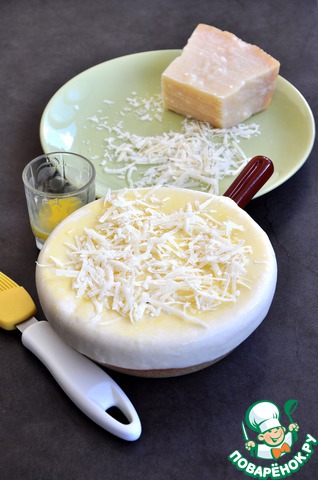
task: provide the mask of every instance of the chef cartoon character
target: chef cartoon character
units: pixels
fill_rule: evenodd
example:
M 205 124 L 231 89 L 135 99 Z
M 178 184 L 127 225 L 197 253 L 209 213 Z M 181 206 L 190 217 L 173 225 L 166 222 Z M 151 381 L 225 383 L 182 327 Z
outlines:
M 249 440 L 245 428 L 244 423 L 242 424 L 244 437 L 246 441 L 245 445 L 246 449 L 250 451 L 251 455 L 258 458 L 271 459 L 277 459 L 291 451 L 291 447 L 298 437 L 297 433 L 299 429 L 298 424 L 293 422 L 289 412 L 287 411 L 288 405 L 294 410 L 299 402 L 291 400 L 285 403 L 284 409 L 290 421 L 287 434 L 286 428 L 281 425 L 280 420 L 280 412 L 278 407 L 274 403 L 267 401 L 263 401 L 257 402 L 250 407 L 247 412 L 245 417 L 245 421 L 249 428 L 258 433 L 257 437 L 261 444 L 256 444 L 253 440 Z M 296 406 L 295 403 L 291 404 L 290 402 L 296 402 Z

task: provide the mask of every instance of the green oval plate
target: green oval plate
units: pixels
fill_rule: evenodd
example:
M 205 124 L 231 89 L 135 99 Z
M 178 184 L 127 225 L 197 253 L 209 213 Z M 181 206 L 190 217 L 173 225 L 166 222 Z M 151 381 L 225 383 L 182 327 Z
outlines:
M 115 123 L 120 120 L 119 113 L 125 105 L 127 97 L 131 97 L 132 93 L 140 97 L 147 97 L 161 92 L 161 74 L 171 61 L 180 54 L 181 50 L 165 50 L 133 54 L 108 61 L 93 67 L 76 76 L 59 89 L 49 102 L 42 115 L 40 126 L 40 140 L 45 153 L 56 151 L 71 151 L 79 153 L 92 160 L 97 170 L 96 185 L 97 196 L 104 196 L 108 188 L 116 189 L 128 186 L 125 181 L 104 172 L 101 163 L 105 148 L 104 138 L 109 135 L 105 129 L 99 130 L 95 128 L 89 118 L 106 115 Z M 273 161 L 275 168 L 274 174 L 256 196 L 267 193 L 282 184 L 298 171 L 310 154 L 315 139 L 315 125 L 312 112 L 308 104 L 300 92 L 286 80 L 279 76 L 272 101 L 268 109 L 248 119 L 245 123 L 258 123 L 261 134 L 247 140 L 241 140 L 240 146 L 247 156 L 265 155 Z M 180 130 L 182 116 L 166 110 L 161 123 L 142 121 L 128 115 L 122 118 L 126 131 L 140 135 L 155 135 L 171 130 Z M 221 195 L 233 181 L 233 177 L 225 177 L 220 184 Z

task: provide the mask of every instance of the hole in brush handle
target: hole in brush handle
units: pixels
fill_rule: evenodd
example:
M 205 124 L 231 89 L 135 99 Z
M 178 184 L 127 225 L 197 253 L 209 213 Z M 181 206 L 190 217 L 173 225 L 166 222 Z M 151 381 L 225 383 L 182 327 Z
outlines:
M 274 166 L 272 161 L 266 156 L 259 155 L 252 158 L 244 168 L 242 171 L 230 186 L 223 195 L 228 197 L 235 201 L 240 208 L 244 208 L 249 202 L 268 180 L 274 172 Z

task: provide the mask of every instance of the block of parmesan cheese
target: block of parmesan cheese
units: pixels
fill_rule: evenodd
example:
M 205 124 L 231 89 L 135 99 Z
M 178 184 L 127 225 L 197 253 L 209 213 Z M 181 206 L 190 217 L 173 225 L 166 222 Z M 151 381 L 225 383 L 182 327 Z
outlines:
M 245 120 L 254 114 L 267 108 L 270 104 L 279 70 L 280 63 L 257 46 L 246 43 L 231 33 L 203 24 L 199 24 L 189 39 L 180 56 L 175 59 L 162 74 L 162 91 L 164 107 L 181 114 L 205 121 L 218 128 L 228 128 Z

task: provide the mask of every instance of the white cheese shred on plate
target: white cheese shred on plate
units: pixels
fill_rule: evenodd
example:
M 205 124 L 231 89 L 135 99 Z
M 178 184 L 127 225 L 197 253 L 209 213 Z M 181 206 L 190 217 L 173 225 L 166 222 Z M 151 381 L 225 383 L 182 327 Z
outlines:
M 231 221 L 220 222 L 213 218 L 213 211 L 209 201 L 189 203 L 184 209 L 165 213 L 164 204 L 169 199 L 159 200 L 154 194 L 156 187 L 141 193 L 136 192 L 133 196 L 126 190 L 108 192 L 105 201 L 105 210 L 94 227 L 85 228 L 84 234 L 75 238 L 74 243 L 66 243 L 68 259 L 63 266 L 53 262 L 57 275 L 69 277 L 78 297 L 92 300 L 96 308 L 96 313 L 100 313 L 103 309 L 115 311 L 121 316 L 129 318 L 133 324 L 165 314 L 177 316 L 185 320 L 205 325 L 198 317 L 201 312 L 216 310 L 224 302 L 235 302 L 240 293 L 240 289 L 248 284 L 247 269 L 251 248 L 236 234 L 244 228 Z
M 219 183 L 224 177 L 237 175 L 250 159 L 239 146 L 241 139 L 249 139 L 261 133 L 258 124 L 242 124 L 226 129 L 214 129 L 210 124 L 186 117 L 182 122 L 180 131 L 168 131 L 159 135 L 147 136 L 142 136 L 126 131 L 122 120 L 113 124 L 109 123 L 108 117 L 99 117 L 95 115 L 88 118 L 93 128 L 108 131 L 108 135 L 105 139 L 104 156 L 100 164 L 107 175 L 114 175 L 125 182 L 129 188 L 142 188 L 154 185 L 173 186 L 188 188 L 197 188 L 219 195 Z M 138 97 L 134 91 L 131 96 L 126 98 L 126 106 L 119 112 L 119 116 L 133 115 L 138 121 L 162 122 L 164 112 L 161 94 L 156 94 L 148 98 Z

